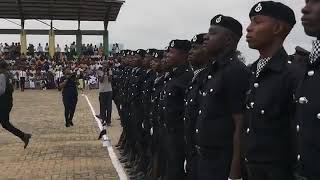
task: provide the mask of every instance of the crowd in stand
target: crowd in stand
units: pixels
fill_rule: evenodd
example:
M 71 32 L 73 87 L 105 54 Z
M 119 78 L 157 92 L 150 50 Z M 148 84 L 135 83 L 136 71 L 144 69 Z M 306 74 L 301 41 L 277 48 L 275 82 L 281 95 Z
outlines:
M 53 58 L 50 57 L 49 52 L 49 46 L 47 42 L 44 47 L 39 43 L 36 49 L 32 43 L 27 49 L 27 54 L 20 53 L 21 48 L 20 43 L 12 43 L 10 47 L 7 43 L 0 43 L 0 60 L 5 60 L 9 65 L 10 71 L 16 88 L 21 88 L 21 90 L 28 89 L 52 89 L 57 88 L 60 80 L 64 76 L 63 71 L 66 67 L 70 67 L 72 71 L 76 73 L 81 81 L 82 81 L 80 89 L 96 88 L 98 87 L 97 74 L 97 70 L 102 67 L 101 62 L 105 59 L 104 54 L 104 50 L 102 44 L 93 46 L 92 44 L 82 45 L 82 55 L 77 55 L 75 41 L 69 46 L 65 44 L 63 51 L 59 44 L 57 44 Z

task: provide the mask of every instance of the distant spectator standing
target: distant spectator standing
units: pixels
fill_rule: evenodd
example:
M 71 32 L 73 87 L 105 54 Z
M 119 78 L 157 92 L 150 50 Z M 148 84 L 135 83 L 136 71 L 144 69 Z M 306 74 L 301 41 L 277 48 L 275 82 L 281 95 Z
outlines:
M 57 44 L 56 51 L 58 53 L 62 52 L 61 51 L 61 49 L 59 45 L 60 44 Z
M 0 54 L 4 53 L 3 52 L 3 47 L 4 47 L 2 43 L 0 43 Z
M 33 44 L 29 44 L 28 48 L 27 51 L 28 49 L 28 54 L 26 55 L 33 56 L 34 56 L 34 50 L 35 52 L 34 45 Z
M 21 71 L 19 72 L 20 86 L 22 93 L 24 91 L 25 87 L 25 80 L 26 82 L 27 74 L 25 68 L 21 68 Z
M 39 44 L 37 48 L 37 54 L 39 55 L 43 53 L 43 48 L 39 42 Z
M 47 57 L 49 54 L 49 47 L 48 43 L 46 43 L 45 50 L 45 56 Z

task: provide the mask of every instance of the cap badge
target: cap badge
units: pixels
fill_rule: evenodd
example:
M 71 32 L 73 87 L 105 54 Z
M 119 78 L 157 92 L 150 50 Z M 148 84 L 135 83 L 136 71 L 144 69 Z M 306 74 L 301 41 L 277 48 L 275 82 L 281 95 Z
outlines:
M 220 23 L 222 19 L 222 16 L 220 16 L 216 19 L 216 23 Z
M 176 46 L 175 45 L 174 41 L 172 41 L 171 46 L 172 47 Z
M 260 2 L 256 7 L 255 10 L 257 13 L 261 11 L 262 10 L 262 6 Z
M 155 56 L 156 59 L 158 57 L 158 53 L 156 53 Z
M 198 41 L 197 40 L 197 36 L 193 36 L 195 37 L 191 40 L 194 42 Z

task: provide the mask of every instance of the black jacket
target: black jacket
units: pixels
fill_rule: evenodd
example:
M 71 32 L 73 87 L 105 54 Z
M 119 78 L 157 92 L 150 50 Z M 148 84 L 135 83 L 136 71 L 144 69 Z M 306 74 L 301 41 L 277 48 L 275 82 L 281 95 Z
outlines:
M 309 63 L 309 58 L 306 58 L 307 66 L 304 70 L 303 75 L 302 81 L 300 81 L 299 85 L 296 92 L 296 100 L 297 104 L 296 108 L 296 127 L 298 138 L 298 149 L 297 160 L 301 163 L 302 167 L 302 175 L 312 175 L 316 177 L 320 178 L 320 173 L 319 169 L 320 165 L 320 58 L 316 59 L 318 60 L 312 64 Z
M 183 65 L 172 71 L 169 76 L 168 79 L 165 84 L 162 93 L 161 91 L 161 96 L 163 108 L 163 114 L 165 126 L 167 127 L 169 131 L 178 131 L 183 132 L 184 126 L 183 118 L 184 108 L 185 91 L 188 85 L 188 84 L 193 76 L 193 73 L 189 67 L 185 65 Z
M 248 89 L 250 72 L 244 64 L 232 56 L 225 56 L 218 59 L 212 64 L 210 64 L 205 78 L 199 90 L 200 97 L 197 99 L 199 106 L 197 117 L 196 116 L 195 130 L 193 134 L 195 140 L 195 144 L 203 148 L 219 150 L 224 149 L 232 150 L 234 130 L 234 120 L 232 116 L 234 114 L 243 113 L 245 108 L 244 104 L 245 100 L 245 93 Z
M 251 67 L 252 75 L 250 85 L 250 89 L 247 93 L 247 98 L 246 103 L 247 111 L 246 115 L 247 125 L 246 131 L 247 137 L 246 158 L 248 162 L 257 163 L 276 162 L 289 163 L 293 160 L 294 152 L 294 138 L 292 128 L 294 123 L 293 119 L 294 109 L 294 101 L 293 97 L 297 84 L 297 74 L 292 63 L 288 62 L 289 58 L 285 50 L 282 48 L 273 56 L 261 72 L 258 78 L 256 78 L 257 60 Z

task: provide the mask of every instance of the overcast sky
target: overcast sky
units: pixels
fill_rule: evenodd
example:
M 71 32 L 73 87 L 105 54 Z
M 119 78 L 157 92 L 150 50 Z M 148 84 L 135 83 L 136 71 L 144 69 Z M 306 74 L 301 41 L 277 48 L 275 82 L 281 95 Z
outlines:
M 246 27 L 249 23 L 249 19 L 248 15 L 251 8 L 258 0 L 127 0 L 123 6 L 116 22 L 110 22 L 109 27 L 110 43 L 118 42 L 124 44 L 126 48 L 130 49 L 147 48 L 157 48 L 161 49 L 168 45 L 169 41 L 173 39 L 191 39 L 195 34 L 207 32 L 211 18 L 220 13 L 225 15 L 234 17 L 240 21 L 244 28 L 244 36 Z M 282 0 L 282 2 L 293 8 L 296 14 L 297 24 L 288 38 L 285 43 L 285 47 L 290 54 L 294 52 L 294 46 L 299 45 L 310 50 L 311 39 L 305 35 L 300 21 L 301 15 L 301 9 L 304 4 L 304 0 Z M 257 57 L 257 51 L 249 49 L 243 37 L 239 46 L 239 50 L 243 52 L 248 62 L 254 61 Z M 54 21 L 54 26 L 59 29 L 77 29 L 77 22 L 63 21 Z M 92 29 L 103 30 L 103 22 L 83 22 L 80 29 Z M 35 44 L 39 42 L 44 43 L 48 41 L 48 36 L 34 36 L 28 35 L 27 42 Z M 83 36 L 83 43 L 89 43 L 98 44 L 103 41 L 101 36 Z M 70 43 L 75 40 L 75 36 L 56 36 L 56 43 L 63 44 Z M 48 27 L 36 21 L 26 21 L 26 29 L 39 28 L 48 29 Z M 0 35 L 0 42 L 6 42 L 19 41 L 19 35 Z M 0 19 L 0 28 L 19 28 L 19 26 Z

